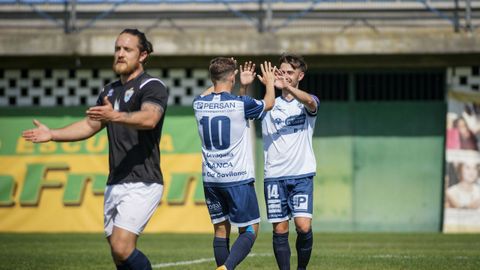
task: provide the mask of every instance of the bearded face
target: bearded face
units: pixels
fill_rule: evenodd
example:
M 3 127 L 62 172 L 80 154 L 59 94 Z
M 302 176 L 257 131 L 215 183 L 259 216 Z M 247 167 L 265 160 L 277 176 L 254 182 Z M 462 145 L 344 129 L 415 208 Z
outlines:
M 121 76 L 127 76 L 127 77 L 142 68 L 142 62 L 145 58 L 143 54 L 139 51 L 139 42 L 138 37 L 127 33 L 122 33 L 117 39 L 115 45 L 115 52 L 114 56 L 113 69 L 115 73 Z
M 116 74 L 121 75 L 129 75 L 131 74 L 138 69 L 140 65 L 138 62 L 134 62 L 123 59 L 119 58 L 121 59 L 116 59 L 114 60 L 113 69 Z

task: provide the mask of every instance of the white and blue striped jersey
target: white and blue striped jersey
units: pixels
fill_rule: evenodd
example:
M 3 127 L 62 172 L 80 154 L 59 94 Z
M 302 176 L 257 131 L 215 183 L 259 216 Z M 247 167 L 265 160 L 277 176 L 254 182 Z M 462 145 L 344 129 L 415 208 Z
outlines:
M 312 142 L 319 102 L 317 97 L 312 95 L 317 104 L 317 110 L 312 113 L 301 103 L 295 99 L 288 101 L 280 96 L 275 99 L 275 104 L 272 110 L 263 114 L 262 127 L 262 132 L 264 147 L 264 175 L 265 181 L 302 178 L 316 175 L 316 162 Z
M 247 183 L 254 181 L 254 163 L 252 147 L 252 137 L 250 133 L 250 125 L 248 119 L 259 119 L 264 109 L 264 103 L 247 96 L 236 96 L 225 92 L 196 97 L 193 102 L 193 106 L 202 145 L 202 173 L 204 186 L 212 187 L 217 186 L 224 187 Z

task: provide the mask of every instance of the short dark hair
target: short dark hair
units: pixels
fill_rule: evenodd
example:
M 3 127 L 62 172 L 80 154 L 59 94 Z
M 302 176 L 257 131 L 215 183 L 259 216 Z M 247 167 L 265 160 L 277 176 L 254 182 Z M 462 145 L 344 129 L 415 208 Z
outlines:
M 307 68 L 307 65 L 303 57 L 300 55 L 295 54 L 291 53 L 283 53 L 280 57 L 279 62 L 281 66 L 282 63 L 286 63 L 291 65 L 292 67 L 296 69 L 300 69 L 302 72 L 306 72 Z
M 140 52 L 147 52 L 148 55 L 152 53 L 153 52 L 153 48 L 152 44 L 148 41 L 144 33 L 140 31 L 137 29 L 132 29 L 126 28 L 128 29 L 124 29 L 120 34 L 124 34 L 125 33 L 133 35 L 138 37 L 139 41 L 139 48 Z
M 227 76 L 231 74 L 233 72 L 235 72 L 236 68 L 237 68 L 236 63 L 233 59 L 225 57 L 216 57 L 210 61 L 209 71 L 211 80 L 215 83 L 215 82 L 225 80 Z

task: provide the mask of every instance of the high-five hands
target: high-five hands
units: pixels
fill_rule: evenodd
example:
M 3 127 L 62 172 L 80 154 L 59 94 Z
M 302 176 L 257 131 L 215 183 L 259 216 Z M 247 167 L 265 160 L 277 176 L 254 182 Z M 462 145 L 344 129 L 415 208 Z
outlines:
M 255 67 L 255 63 L 252 62 L 252 61 L 248 61 L 243 65 L 244 66 L 240 65 L 240 83 L 245 86 L 250 85 L 254 80 L 256 76 Z
M 275 72 L 275 88 L 282 89 L 287 89 L 290 84 L 290 83 L 287 77 L 283 71 L 277 69 Z
M 261 68 L 262 75 L 257 75 L 257 78 L 265 85 L 267 85 L 274 84 L 275 78 L 275 73 L 277 70 L 278 69 L 274 66 L 272 66 L 271 62 L 268 62 L 266 61 L 260 66 Z

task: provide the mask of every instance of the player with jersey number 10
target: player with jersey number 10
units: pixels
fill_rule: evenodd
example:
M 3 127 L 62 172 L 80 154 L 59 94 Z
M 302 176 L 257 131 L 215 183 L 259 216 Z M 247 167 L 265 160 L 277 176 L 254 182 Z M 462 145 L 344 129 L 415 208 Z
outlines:
M 263 100 L 257 100 L 247 96 L 237 96 L 230 94 L 235 83 L 235 78 L 238 72 L 235 60 L 231 58 L 219 57 L 212 60 L 209 67 L 210 76 L 214 85 L 212 89 L 195 98 L 193 105 L 202 147 L 202 175 L 206 202 L 214 229 L 214 235 L 213 246 L 216 263 L 219 269 L 233 270 L 249 253 L 256 239 L 260 218 L 258 204 L 254 186 L 255 177 L 249 119 L 258 119 L 265 112 L 271 109 L 274 103 L 274 85 L 275 69 L 268 61 L 261 65 L 262 75 L 257 77 L 266 85 L 266 92 Z M 231 225 L 238 227 L 239 236 L 230 250 L 229 240 Z

